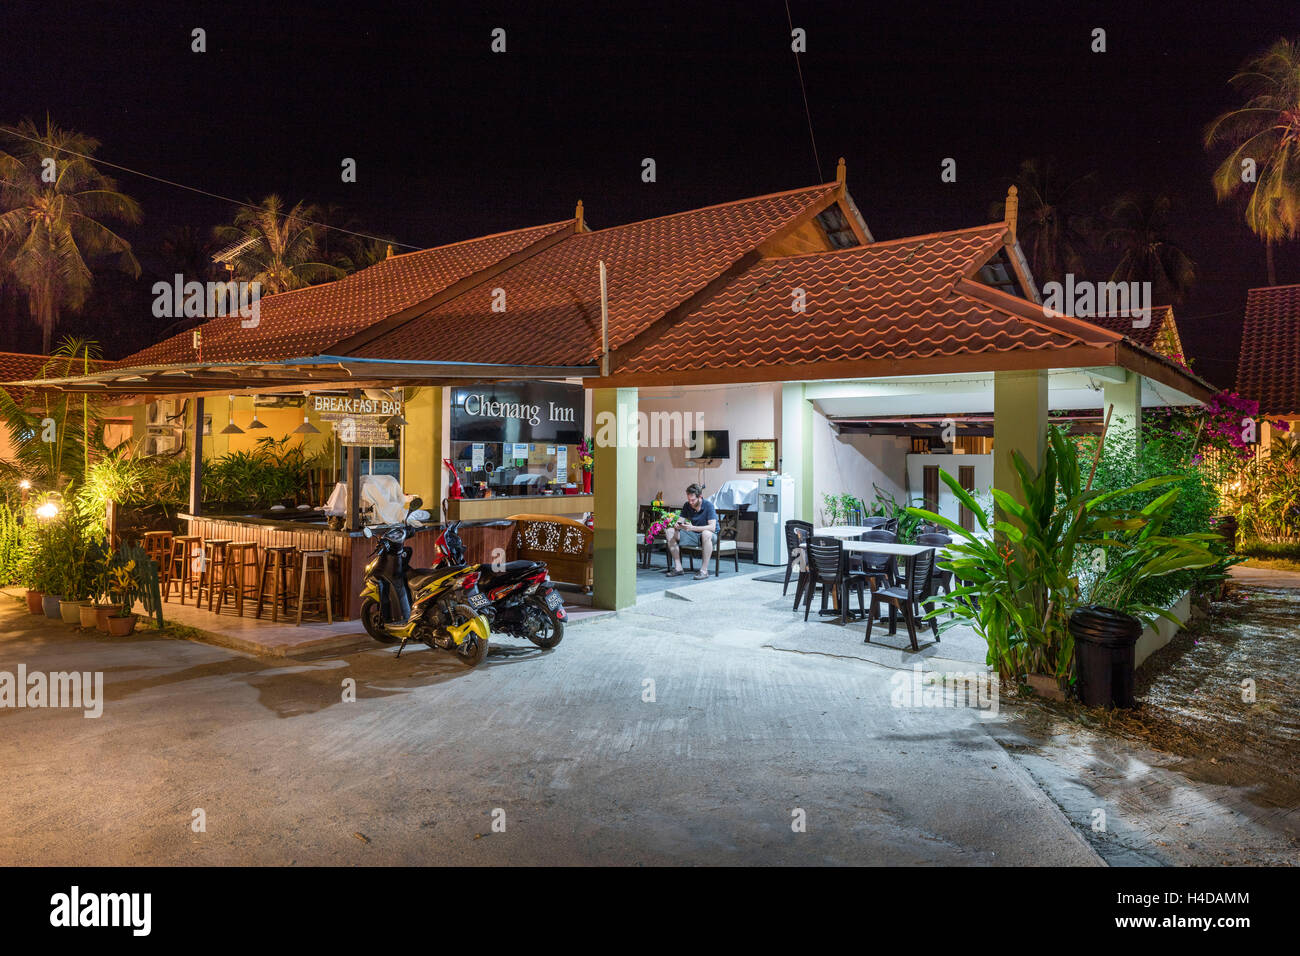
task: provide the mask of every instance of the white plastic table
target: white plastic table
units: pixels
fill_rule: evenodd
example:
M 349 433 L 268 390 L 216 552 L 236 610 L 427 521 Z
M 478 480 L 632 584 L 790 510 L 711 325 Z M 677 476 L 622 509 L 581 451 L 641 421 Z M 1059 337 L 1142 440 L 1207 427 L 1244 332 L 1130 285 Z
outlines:
M 948 553 L 944 547 L 932 545 L 901 544 L 886 542 L 846 540 L 842 542 L 844 550 L 851 552 L 911 556 L 927 550 L 935 550 L 938 556 L 944 556 Z
M 843 538 L 853 538 L 872 530 L 881 530 L 877 527 L 857 526 L 828 526 L 814 529 L 813 536 L 827 536 Z

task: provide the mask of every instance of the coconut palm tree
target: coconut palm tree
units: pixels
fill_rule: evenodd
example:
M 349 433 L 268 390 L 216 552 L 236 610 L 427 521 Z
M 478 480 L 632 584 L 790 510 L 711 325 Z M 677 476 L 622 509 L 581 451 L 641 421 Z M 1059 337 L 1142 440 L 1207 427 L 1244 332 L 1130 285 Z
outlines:
M 1087 212 L 1096 180 L 1095 172 L 1073 179 L 1059 173 L 1054 160 L 1031 158 L 1023 161 L 1012 183 L 1017 186 L 1019 198 L 1017 236 L 1027 255 L 1032 273 L 1039 283 L 1064 280 L 1066 273 L 1083 274 L 1086 268 L 1085 256 L 1091 245 L 1092 219 Z M 993 204 L 990 211 L 995 219 L 1005 217 L 1005 200 Z
M 103 219 L 135 223 L 141 218 L 137 201 L 117 191 L 117 183 L 99 171 L 89 158 L 100 144 L 91 137 L 56 127 L 48 117 L 43 131 L 26 119 L 15 128 L 0 131 L 12 144 L 8 152 L 0 150 L 0 248 L 4 248 L 8 272 L 27 297 L 30 312 L 42 329 L 43 351 L 48 352 L 53 331 L 64 309 L 77 311 L 85 302 L 93 281 L 89 262 L 99 257 L 111 257 L 117 267 L 137 278 L 141 270 L 128 241 L 103 224 Z
M 1172 205 L 1170 198 L 1163 194 L 1152 196 L 1127 193 L 1110 205 L 1106 211 L 1107 229 L 1103 237 L 1104 245 L 1120 251 L 1120 258 L 1110 277 L 1111 282 L 1151 282 L 1154 301 L 1181 303 L 1195 281 L 1196 271 L 1194 262 L 1179 246 L 1167 238 L 1168 215 Z
M 1277 285 L 1273 246 L 1300 233 L 1300 41 L 1278 40 L 1267 50 L 1252 57 L 1228 82 L 1244 96 L 1244 104 L 1217 117 L 1204 129 L 1203 140 L 1207 150 L 1226 145 L 1231 148 L 1211 179 L 1220 201 L 1247 196 L 1244 219 L 1251 230 L 1265 242 L 1269 284 Z
M 263 295 L 282 292 L 341 277 L 344 272 L 328 262 L 318 261 L 319 213 L 316 207 L 297 202 L 286 214 L 282 198 L 274 194 L 265 198 L 259 206 L 242 208 L 232 224 L 215 227 L 214 235 L 231 250 L 226 261 L 234 266 L 234 280 L 260 283 Z

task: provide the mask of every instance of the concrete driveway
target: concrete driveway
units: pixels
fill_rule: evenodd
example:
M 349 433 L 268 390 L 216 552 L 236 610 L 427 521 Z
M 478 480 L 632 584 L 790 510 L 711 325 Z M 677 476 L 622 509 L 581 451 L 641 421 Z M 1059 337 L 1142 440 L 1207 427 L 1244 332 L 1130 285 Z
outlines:
M 974 709 L 890 706 L 893 670 L 868 661 L 766 647 L 805 628 L 841 630 L 832 624 L 801 624 L 775 585 L 726 578 L 690 589 L 691 601 L 666 596 L 573 628 L 554 652 L 503 639 L 482 667 L 471 672 L 444 654 L 416 646 L 397 660 L 387 647 L 293 662 L 252 658 L 222 647 L 149 635 L 112 640 L 39 619 L 8 598 L 0 608 L 0 671 L 103 671 L 106 702 L 98 720 L 70 710 L 0 708 L 0 864 L 1097 864 L 1100 860 L 1059 811 L 992 738 Z M 846 645 L 862 641 L 856 626 L 842 631 Z M 192 822 L 201 808 L 207 831 L 194 833 Z M 345 702 L 345 680 L 355 681 L 355 702 Z

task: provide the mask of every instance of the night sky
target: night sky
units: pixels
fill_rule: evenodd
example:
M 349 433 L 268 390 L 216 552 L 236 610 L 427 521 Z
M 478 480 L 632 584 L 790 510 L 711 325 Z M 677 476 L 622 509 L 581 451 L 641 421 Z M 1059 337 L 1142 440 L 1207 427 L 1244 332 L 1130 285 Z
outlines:
M 43 117 L 98 138 L 104 159 L 238 199 L 256 201 L 267 194 L 341 205 L 367 230 L 419 248 L 571 216 L 579 197 L 594 228 L 833 179 L 837 156 L 847 158 L 849 189 L 878 240 L 984 223 L 1024 157 L 1050 157 L 1072 176 L 1096 171 L 1101 202 L 1131 189 L 1172 192 L 1179 204 L 1170 233 L 1198 264 L 1202 281 L 1176 314 L 1196 370 L 1221 384 L 1231 384 L 1246 290 L 1266 283 L 1263 250 L 1230 206 L 1217 205 L 1208 179 L 1217 162 L 1199 144 L 1204 124 L 1237 101 L 1225 82 L 1246 58 L 1278 38 L 1300 36 L 1300 7 L 1295 2 L 1235 4 L 833 3 L 789 0 L 793 23 L 808 32 L 802 65 L 820 164 L 814 162 L 784 3 L 620 3 L 326 4 L 215 2 L 62 3 L 6 0 L 0 8 L 0 123 Z M 140 280 L 104 279 L 85 315 L 68 317 L 60 331 L 96 334 L 112 356 L 148 344 L 166 323 L 149 314 L 149 287 L 161 265 L 153 251 L 168 229 L 189 224 L 206 232 L 235 213 L 234 206 L 118 172 L 119 186 L 143 204 L 145 221 L 125 229 L 146 269 Z M 1294 243 L 1278 252 L 1279 282 L 1300 282 L 1300 254 Z M 36 350 L 40 337 L 15 333 L 12 300 L 0 300 L 9 311 L 5 349 Z M 1092 28 L 1107 29 L 1108 53 L 1089 52 Z M 358 160 L 358 183 L 340 182 L 342 158 Z M 207 29 L 208 52 L 190 53 L 192 28 Z M 958 182 L 940 183 L 940 162 L 957 159 Z M 489 51 L 492 28 L 507 30 L 507 53 Z M 658 182 L 640 181 L 644 157 L 656 159 Z

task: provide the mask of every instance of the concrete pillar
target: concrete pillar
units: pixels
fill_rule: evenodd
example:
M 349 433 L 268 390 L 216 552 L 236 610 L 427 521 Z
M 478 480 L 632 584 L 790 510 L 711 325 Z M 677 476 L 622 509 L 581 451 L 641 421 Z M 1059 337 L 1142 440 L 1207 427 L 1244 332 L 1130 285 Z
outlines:
M 993 487 L 1003 490 L 1020 500 L 1019 481 L 1012 462 L 1013 451 L 1018 450 L 1035 470 L 1042 467 L 1048 421 L 1048 376 L 1046 370 L 998 372 L 994 373 L 994 464 Z
M 418 495 L 435 520 L 441 518 L 440 510 L 444 477 L 441 459 L 443 448 L 443 388 L 439 386 L 423 386 L 417 389 L 407 389 L 404 415 L 407 423 L 403 428 L 402 459 L 402 483 L 404 493 Z
M 1113 406 L 1106 442 L 1107 448 L 1119 450 L 1122 446 L 1136 453 L 1141 450 L 1141 403 L 1142 397 L 1141 376 L 1132 371 L 1126 370 L 1126 381 L 1122 383 L 1103 381 L 1103 420 L 1107 408 Z
M 787 383 L 782 386 L 781 407 L 780 470 L 794 479 L 796 507 L 795 518 L 812 522 L 815 509 L 813 490 L 813 410 L 811 402 L 806 399 L 804 383 Z
M 605 388 L 592 390 L 592 415 L 595 443 L 593 472 L 594 524 L 594 572 L 593 603 L 595 607 L 616 610 L 636 604 L 636 531 L 638 482 L 636 420 L 638 408 L 638 388 Z

